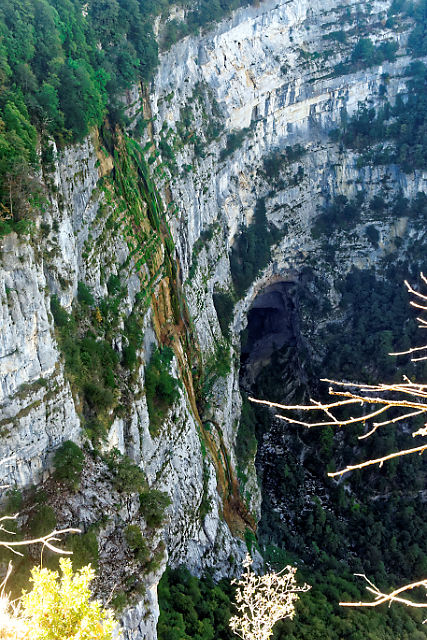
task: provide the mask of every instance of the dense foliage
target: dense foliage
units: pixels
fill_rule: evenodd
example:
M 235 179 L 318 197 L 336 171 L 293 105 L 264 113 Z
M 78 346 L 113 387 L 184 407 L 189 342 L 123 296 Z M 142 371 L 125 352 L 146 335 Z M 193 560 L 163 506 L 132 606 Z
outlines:
M 268 430 L 270 447 L 278 446 L 274 455 L 261 446 L 258 455 L 258 467 L 264 492 L 259 537 L 264 546 L 275 545 L 293 556 L 295 562 L 303 561 L 302 572 L 315 588 L 302 599 L 294 626 L 288 624 L 278 625 L 278 637 L 304 638 L 319 637 L 332 639 L 346 637 L 346 629 L 359 639 L 369 627 L 372 638 L 426 636 L 423 628 L 416 629 L 417 615 L 412 612 L 409 618 L 404 611 L 344 611 L 337 606 L 338 599 L 361 599 L 364 584 L 360 584 L 350 575 L 354 572 L 364 573 L 385 589 L 425 576 L 427 569 L 425 546 L 427 512 L 420 493 L 425 482 L 425 461 L 416 456 L 386 464 L 380 471 L 376 468 L 353 473 L 338 483 L 327 478 L 326 473 L 358 460 L 373 458 L 413 445 L 412 438 L 397 424 L 376 433 L 366 441 L 358 441 L 362 427 L 347 427 L 340 432 L 328 427 L 309 430 L 289 424 L 284 432 L 283 422 L 275 422 L 267 410 L 255 406 L 258 442 Z M 253 395 L 276 401 L 294 401 L 309 397 L 326 398 L 326 389 L 316 383 L 319 377 L 366 381 L 401 379 L 402 372 L 417 379 L 425 379 L 425 366 L 411 364 L 408 357 L 390 358 L 389 351 L 405 349 L 416 340 L 416 324 L 409 309 L 407 292 L 401 281 L 411 274 L 402 266 L 384 268 L 384 277 L 377 280 L 374 271 L 354 271 L 335 285 L 343 296 L 337 314 L 341 321 L 323 326 L 312 347 L 317 356 L 311 361 L 310 352 L 299 351 L 299 363 L 292 354 L 295 349 L 287 344 L 273 356 L 271 364 L 258 376 Z M 300 291 L 299 302 L 306 330 L 324 314 L 322 298 L 328 293 L 316 282 L 316 295 Z
M 157 528 L 161 526 L 165 519 L 165 509 L 171 504 L 171 500 L 168 494 L 164 492 L 154 489 L 143 491 L 139 496 L 140 508 L 140 512 L 143 516 L 149 528 Z
M 109 410 L 116 404 L 118 395 L 114 393 L 117 388 L 117 369 L 120 359 L 118 354 L 112 347 L 110 341 L 106 339 L 107 326 L 100 312 L 99 307 L 90 308 L 86 305 L 75 305 L 74 313 L 69 313 L 62 308 L 57 297 L 53 296 L 51 302 L 51 309 L 57 330 L 58 341 L 65 359 L 65 367 L 75 389 L 81 393 L 88 432 L 94 441 L 104 438 L 109 425 Z M 90 324 L 88 329 L 80 334 L 79 326 L 84 316 L 87 327 L 89 319 Z
M 345 327 L 338 323 L 329 325 L 321 334 L 321 339 L 325 349 L 325 355 L 319 368 L 323 370 L 329 377 L 361 380 L 372 383 L 380 378 L 387 381 L 400 380 L 403 372 L 412 377 L 424 379 L 427 369 L 421 362 L 416 366 L 410 363 L 408 355 L 396 358 L 388 356 L 391 351 L 403 351 L 417 344 L 421 338 L 417 329 L 416 313 L 410 309 L 407 290 L 402 283 L 405 278 L 411 277 L 404 266 L 390 267 L 386 270 L 387 278 L 379 281 L 373 272 L 368 270 L 362 271 L 355 269 L 343 280 L 337 283 L 342 296 L 340 310 L 350 319 Z
M 174 570 L 168 568 L 163 575 L 158 588 L 158 593 L 160 609 L 160 616 L 158 624 L 158 640 L 232 640 L 236 638 L 227 625 L 232 612 L 231 599 L 231 586 L 225 580 L 216 585 L 208 575 L 200 580 L 191 575 L 187 569 L 181 567 Z
M 73 573 L 71 561 L 61 557 L 60 562 L 61 575 L 48 569 L 34 568 L 32 572 L 32 590 L 25 594 L 21 600 L 22 608 L 21 616 L 28 630 L 28 636 L 35 640 L 44 640 L 50 638 L 66 638 L 70 640 L 111 640 L 117 623 L 114 619 L 111 611 L 103 609 L 100 602 L 92 599 L 92 594 L 89 586 L 94 577 L 94 571 L 89 567 L 85 567 L 79 572 Z
M 128 122 L 120 96 L 136 81 L 149 82 L 158 64 L 158 47 L 153 30 L 154 17 L 167 13 L 172 0 L 93 0 L 86 5 L 79 0 L 3 0 L 0 10 L 0 234 L 13 230 L 25 232 L 28 227 L 21 221 L 30 219 L 33 208 L 39 206 L 35 177 L 38 161 L 36 150 L 38 138 L 42 139 L 42 156 L 44 160 L 52 159 L 52 150 L 47 141 L 49 136 L 54 136 L 60 144 L 82 140 L 94 125 L 100 125 L 107 113 L 111 124 Z M 168 46 L 181 37 L 222 18 L 238 6 L 248 4 L 250 0 L 203 0 L 187 13 L 185 22 L 169 21 L 164 33 L 164 46 Z
M 274 640 L 341 640 L 346 637 L 352 640 L 382 640 L 386 638 L 399 638 L 403 640 L 424 640 L 426 636 L 421 625 L 423 617 L 421 613 L 394 608 L 384 611 L 343 610 L 337 603 L 341 597 L 361 598 L 363 592 L 354 583 L 353 577 L 340 568 L 340 573 L 331 569 L 324 573 L 307 569 L 302 564 L 298 569 L 299 581 L 310 580 L 313 589 L 301 595 L 296 607 L 296 617 L 291 621 L 279 622 L 275 627 Z M 235 614 L 233 588 L 225 579 L 216 584 L 208 574 L 199 579 L 193 576 L 184 567 L 173 570 L 169 569 L 163 575 L 158 588 L 160 615 L 158 626 L 158 640 L 235 640 L 228 626 L 229 617 Z M 296 558 L 271 546 L 263 551 L 275 570 L 280 570 L 287 562 L 295 563 Z

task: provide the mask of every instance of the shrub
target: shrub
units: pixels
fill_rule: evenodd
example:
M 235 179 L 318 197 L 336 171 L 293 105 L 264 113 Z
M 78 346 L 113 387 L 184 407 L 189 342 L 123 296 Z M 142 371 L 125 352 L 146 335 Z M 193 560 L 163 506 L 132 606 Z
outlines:
M 51 297 L 51 310 L 54 320 L 55 324 L 59 327 L 64 327 L 68 325 L 70 320 L 70 316 L 61 306 L 58 298 L 56 294 Z
M 121 455 L 119 451 L 114 450 L 107 456 L 106 461 L 113 474 L 113 484 L 116 490 L 125 493 L 131 493 L 143 491 L 146 487 L 146 480 L 143 472 L 127 455 Z
M 87 401 L 90 407 L 101 410 L 106 409 L 113 403 L 114 398 L 113 394 L 111 390 L 106 388 L 102 385 L 96 382 L 91 381 L 83 384 L 83 390 Z
M 54 475 L 56 479 L 67 484 L 72 490 L 77 490 L 79 486 L 81 474 L 83 469 L 84 459 L 84 455 L 80 448 L 73 442 L 69 440 L 63 443 L 57 450 L 55 453 L 53 461 L 55 469 Z
M 121 293 L 121 288 L 122 290 L 121 283 L 119 275 L 111 274 L 108 280 L 107 285 L 108 293 L 111 295 L 115 295 Z
M 116 612 L 120 612 L 127 606 L 128 602 L 128 598 L 125 592 L 121 591 L 120 592 L 116 593 L 112 599 L 111 602 L 112 606 Z
M 173 351 L 168 347 L 164 347 L 160 349 L 155 349 L 145 370 L 145 383 L 147 403 L 150 420 L 150 430 L 153 435 L 157 435 L 159 429 L 169 409 L 172 405 L 179 397 L 179 382 L 171 375 L 169 371 L 173 356 Z
M 91 306 L 95 305 L 95 300 L 88 286 L 82 282 L 78 282 L 77 298 L 80 303 L 84 305 Z
M 378 246 L 378 244 L 380 236 L 379 232 L 375 225 L 372 224 L 367 227 L 365 232 L 368 239 L 373 245 L 376 249 Z
M 345 195 L 338 195 L 333 202 L 327 206 L 322 208 L 321 213 L 316 219 L 312 228 L 312 236 L 317 239 L 322 235 L 330 235 L 333 231 L 338 229 L 351 230 L 359 222 L 360 216 L 360 204 L 359 200 L 349 200 Z
M 152 489 L 153 490 L 148 490 L 140 494 L 139 498 L 140 502 L 140 511 L 149 527 L 154 528 L 160 527 L 164 521 L 165 517 L 165 510 L 171 503 L 171 499 L 167 493 Z
M 34 510 L 31 515 L 28 525 L 31 537 L 37 538 L 47 534 L 54 530 L 56 526 L 56 516 L 53 507 L 43 502 L 42 503 L 36 504 Z
M 230 133 L 227 137 L 226 146 L 220 153 L 220 161 L 222 161 L 232 154 L 236 150 L 241 147 L 245 138 L 250 132 L 250 128 L 245 128 L 239 131 Z
M 237 296 L 241 298 L 252 283 L 263 269 L 268 265 L 271 255 L 271 247 L 280 237 L 279 232 L 273 227 L 269 225 L 266 215 L 265 199 L 261 198 L 257 203 L 254 214 L 254 219 L 248 227 L 242 227 L 238 236 L 235 238 L 230 257 L 231 274 Z
M 91 526 L 85 534 L 71 536 L 70 541 L 71 547 L 73 554 L 72 558 L 74 567 L 77 569 L 81 568 L 90 563 L 96 569 L 98 566 L 99 555 L 97 535 L 95 526 Z
M 126 541 L 129 547 L 134 553 L 138 561 L 144 563 L 148 561 L 150 556 L 150 552 L 147 544 L 142 535 L 141 529 L 136 525 L 128 525 L 125 530 L 125 535 Z
M 28 630 L 28 636 L 35 640 L 40 640 L 50 638 L 65 638 L 72 640 L 87 638 L 94 640 L 112 640 L 113 632 L 117 625 L 110 611 L 103 609 L 99 601 L 93 600 L 89 585 L 95 576 L 94 571 L 89 567 L 84 567 L 73 575 L 71 560 L 62 557 L 59 561 L 62 575 L 48 569 L 34 568 L 31 573 L 32 590 L 28 593 L 24 593 L 21 601 L 22 607 L 22 615 Z
M 234 302 L 232 295 L 227 292 L 220 291 L 213 294 L 213 302 L 218 318 L 219 323 L 224 337 L 228 338 L 230 334 L 229 326 L 233 318 Z

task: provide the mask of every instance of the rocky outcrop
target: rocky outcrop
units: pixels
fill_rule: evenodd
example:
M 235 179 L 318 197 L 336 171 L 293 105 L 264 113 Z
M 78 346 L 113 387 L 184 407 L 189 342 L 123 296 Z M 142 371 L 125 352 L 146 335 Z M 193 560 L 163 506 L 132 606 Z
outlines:
M 399 189 L 408 197 L 426 189 L 426 178 L 420 171 L 407 176 L 396 166 L 359 167 L 356 154 L 344 152 L 328 138 L 328 132 L 339 123 L 343 108 L 351 114 L 362 99 L 377 105 L 405 90 L 405 30 L 398 35 L 402 48 L 396 62 L 339 76 L 334 67 L 348 56 L 357 37 L 349 15 L 360 3 L 332 0 L 266 0 L 257 7 L 241 9 L 205 36 L 185 38 L 163 56 L 148 99 L 136 89 L 128 96 L 129 114 L 136 119 L 139 103 L 151 120 L 141 141 L 147 158 L 151 153 L 154 179 L 170 211 L 165 218 L 174 240 L 182 285 L 200 352 L 201 367 L 209 368 L 220 350 L 230 351 L 230 371 L 212 376 L 200 416 L 189 384 L 184 384 L 158 435 L 151 434 L 144 388 L 144 367 L 160 338 L 158 309 L 143 310 L 143 343 L 138 370 L 128 388 L 125 416 L 114 413 L 106 449 L 115 447 L 135 460 L 145 473 L 150 486 L 169 492 L 172 502 L 164 535 L 171 564 L 185 563 L 195 574 L 212 565 L 220 577 L 236 570 L 229 557 L 241 558 L 245 549 L 225 511 L 220 468 L 231 474 L 238 465 L 234 449 L 241 404 L 238 380 L 239 335 L 245 325 L 247 312 L 259 290 L 272 282 L 285 280 L 306 265 L 322 271 L 331 283 L 331 300 L 337 295 L 332 286 L 337 273 L 328 262 L 322 238 L 311 234 L 318 208 L 340 193 L 351 198 L 363 190 L 367 200 L 380 193 L 389 201 Z M 145 288 L 146 269 L 139 263 L 123 227 L 109 224 L 110 216 L 120 208 L 104 184 L 116 161 L 94 134 L 81 145 L 54 152 L 55 170 L 43 176 L 48 201 L 32 240 L 12 234 L 1 240 L 1 421 L 0 458 L 10 458 L 4 466 L 6 483 L 23 487 L 48 477 L 52 452 L 65 440 L 82 441 L 81 407 L 78 392 L 72 392 L 57 342 L 50 307 L 51 295 L 56 294 L 62 306 L 70 311 L 79 280 L 87 283 L 97 300 L 109 295 L 107 280 L 120 271 L 126 290 L 120 304 L 121 317 L 114 347 L 120 355 L 127 341 L 119 331 Z M 265 198 L 267 218 L 280 232 L 271 262 L 235 306 L 230 345 L 223 338 L 213 302 L 213 292 L 231 290 L 230 249 L 241 226 L 250 224 L 258 199 Z M 384 215 L 380 221 L 367 212 L 350 232 L 341 234 L 335 250 L 341 275 L 353 266 L 372 265 L 394 249 L 396 236 L 405 242 L 417 232 L 406 220 Z M 155 594 L 158 573 L 146 579 L 147 597 L 122 617 L 128 639 L 154 638 L 158 608 Z M 395 37 L 384 25 L 388 2 L 373 2 L 364 17 L 376 42 Z M 265 174 L 264 160 L 275 150 L 299 143 L 304 151 L 284 165 L 274 178 Z M 247 512 L 257 516 L 260 500 L 253 464 L 248 470 L 250 494 Z M 364 235 L 368 224 L 375 224 L 381 236 L 376 249 Z M 339 24 L 348 35 L 345 44 L 327 38 Z M 186 355 L 176 351 L 173 363 L 174 373 L 181 376 Z M 161 278 L 153 284 L 154 294 L 161 297 Z M 160 152 L 160 159 L 154 158 L 150 135 Z M 90 494 L 78 493 L 82 510 Z

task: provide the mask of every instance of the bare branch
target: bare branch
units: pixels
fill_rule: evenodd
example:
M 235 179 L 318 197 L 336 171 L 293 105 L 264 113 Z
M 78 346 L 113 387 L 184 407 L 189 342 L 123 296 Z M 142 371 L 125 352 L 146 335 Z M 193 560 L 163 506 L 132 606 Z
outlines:
M 363 574 L 354 574 L 357 576 L 361 577 L 366 580 L 370 586 L 367 587 L 367 590 L 375 595 L 375 600 L 371 602 L 366 602 L 362 601 L 356 602 L 340 602 L 340 606 L 353 607 L 375 607 L 387 602 L 390 604 L 394 601 L 399 602 L 408 606 L 418 608 L 427 608 L 427 602 L 418 602 L 399 597 L 399 594 L 418 588 L 427 588 L 427 580 L 423 580 L 402 586 L 388 594 L 382 592 Z
M 80 529 L 72 528 L 65 528 L 67 529 L 55 530 L 44 536 L 38 538 L 20 541 L 0 541 L 0 547 L 6 548 L 14 554 L 22 556 L 23 554 L 15 548 L 35 544 L 40 544 L 48 548 L 52 551 L 59 554 L 71 555 L 73 551 L 65 551 L 51 543 L 61 541 L 57 536 L 64 535 L 70 533 L 81 533 Z
M 339 471 L 326 474 L 330 477 L 334 477 L 341 476 L 351 471 L 361 469 L 370 466 L 378 464 L 381 468 L 384 462 L 388 461 L 388 460 L 416 453 L 422 454 L 427 448 L 427 444 L 422 445 L 422 446 L 410 449 L 404 450 L 399 451 L 380 458 L 366 461 L 359 464 L 346 466 L 348 467 Z

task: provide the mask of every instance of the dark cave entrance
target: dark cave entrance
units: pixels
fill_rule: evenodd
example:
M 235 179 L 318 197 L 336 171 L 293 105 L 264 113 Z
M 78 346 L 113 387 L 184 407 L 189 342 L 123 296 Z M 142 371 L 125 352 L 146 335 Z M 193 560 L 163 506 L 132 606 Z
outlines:
M 256 382 L 263 370 L 270 367 L 279 354 L 284 355 L 297 352 L 301 342 L 298 319 L 297 286 L 296 281 L 281 281 L 270 284 L 259 292 L 248 311 L 248 317 L 247 327 L 241 335 L 241 359 L 240 382 L 242 389 L 249 393 L 257 386 Z

